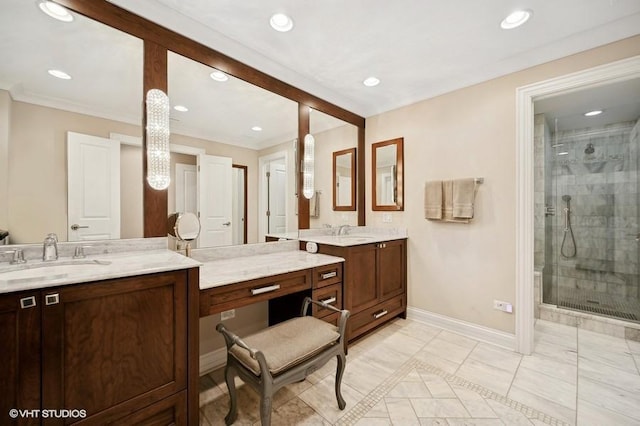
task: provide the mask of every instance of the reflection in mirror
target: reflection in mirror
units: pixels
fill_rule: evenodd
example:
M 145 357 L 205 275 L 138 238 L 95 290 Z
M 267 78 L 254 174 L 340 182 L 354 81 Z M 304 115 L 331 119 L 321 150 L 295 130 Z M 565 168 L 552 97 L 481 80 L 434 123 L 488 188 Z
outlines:
M 178 212 L 169 214 L 167 224 L 167 231 L 169 235 L 177 239 L 179 242 L 186 243 L 184 246 L 187 258 L 191 256 L 192 242 L 198 238 L 201 228 L 200 222 L 196 214 L 189 212 Z
M 334 209 L 333 204 L 334 184 L 333 186 L 334 175 L 333 152 L 357 147 L 358 139 L 357 127 L 320 111 L 311 109 L 310 118 L 310 131 L 315 138 L 315 185 L 316 195 L 310 201 L 310 228 L 320 228 L 326 226 L 338 226 L 344 224 L 357 226 L 357 213 L 355 209 L 350 210 Z M 357 181 L 355 173 L 352 182 Z
M 355 198 L 356 192 L 356 147 L 344 150 L 333 152 L 333 209 L 336 211 L 356 211 L 356 205 Z
M 172 182 L 168 194 L 168 212 L 185 211 L 199 212 L 202 231 L 197 243 L 199 248 L 264 241 L 264 231 L 260 229 L 269 209 L 261 205 L 266 196 L 263 184 L 269 177 L 257 171 L 262 169 L 260 159 L 275 152 L 292 152 L 297 132 L 297 103 L 225 74 L 213 68 L 169 51 L 168 60 L 168 92 L 171 103 Z M 291 164 L 282 163 L 282 179 L 271 179 L 272 194 L 278 193 L 282 205 L 283 230 L 297 231 L 294 188 L 288 181 L 294 182 L 292 153 L 288 156 Z M 239 176 L 234 170 L 243 167 Z
M 141 40 L 76 14 L 72 22 L 61 22 L 46 15 L 31 1 L 5 0 L 0 19 L 0 111 L 0 229 L 8 230 L 10 243 L 41 243 L 48 233 L 56 233 L 61 241 L 100 238 L 127 238 L 142 237 L 142 173 L 132 177 L 126 166 L 132 162 L 142 163 L 138 150 L 107 139 L 112 131 L 141 137 L 143 64 L 143 44 Z M 91 191 L 69 191 L 83 181 L 67 181 L 74 162 L 68 158 L 68 131 L 80 135 L 81 143 L 91 147 L 92 166 L 86 169 L 93 173 L 72 177 L 89 180 L 100 179 Z M 99 188 L 117 196 L 112 202 L 106 203 L 95 191 Z M 54 69 L 66 72 L 71 79 L 55 78 L 47 72 Z M 103 176 L 95 173 L 100 168 L 106 172 Z M 111 153 L 106 156 L 97 154 L 102 151 Z M 88 208 L 77 210 L 75 204 Z
M 372 144 L 372 166 L 373 210 L 389 210 L 398 211 L 403 210 L 403 138 L 400 138 Z

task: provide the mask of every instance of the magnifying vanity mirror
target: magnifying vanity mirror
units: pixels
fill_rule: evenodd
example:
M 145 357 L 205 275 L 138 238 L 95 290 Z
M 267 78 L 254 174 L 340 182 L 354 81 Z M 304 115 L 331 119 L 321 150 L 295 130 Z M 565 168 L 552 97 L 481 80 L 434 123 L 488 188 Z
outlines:
M 350 148 L 344 150 L 333 152 L 333 209 L 336 211 L 356 211 L 356 206 L 355 198 L 356 188 L 356 148 Z
M 373 201 L 372 209 L 375 211 L 401 211 L 404 209 L 403 204 L 403 182 L 404 178 L 403 165 L 403 138 L 400 138 L 372 144 L 372 197 Z
M 169 215 L 167 225 L 167 233 L 181 242 L 186 242 L 185 248 L 187 257 L 190 257 L 191 247 L 191 242 L 197 239 L 200 233 L 201 227 L 200 221 L 194 213 L 188 212 L 184 213 L 182 212 L 177 212 Z

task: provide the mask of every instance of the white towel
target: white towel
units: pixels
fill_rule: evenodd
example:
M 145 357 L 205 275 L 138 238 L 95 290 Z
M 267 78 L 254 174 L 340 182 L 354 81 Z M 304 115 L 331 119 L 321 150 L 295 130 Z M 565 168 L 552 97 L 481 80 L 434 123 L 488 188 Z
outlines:
M 465 179 L 458 179 L 453 181 L 453 195 L 452 216 L 457 219 L 472 219 L 474 216 L 474 210 L 475 196 L 477 188 L 477 185 L 474 178 L 467 178 Z
M 434 220 L 438 220 L 442 219 L 442 208 L 443 204 L 442 187 L 442 181 L 430 181 L 425 183 L 424 206 L 426 219 Z
M 310 217 L 318 218 L 320 213 L 320 205 L 319 201 L 320 191 L 316 191 L 312 197 L 309 201 L 309 209 Z

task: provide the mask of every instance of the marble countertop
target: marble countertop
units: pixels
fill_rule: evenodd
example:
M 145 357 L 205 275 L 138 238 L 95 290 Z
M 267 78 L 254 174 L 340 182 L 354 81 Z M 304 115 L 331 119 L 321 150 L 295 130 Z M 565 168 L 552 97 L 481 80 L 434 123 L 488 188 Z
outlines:
M 337 235 L 339 228 L 300 230 L 298 239 L 301 241 L 345 247 L 371 243 L 382 242 L 408 238 L 406 229 L 396 228 L 374 228 L 365 226 L 361 227 L 351 226 L 345 229 L 346 233 L 342 235 Z
M 28 290 L 95 281 L 190 268 L 201 266 L 200 262 L 177 253 L 166 249 L 155 249 L 157 250 L 113 253 L 92 255 L 82 259 L 73 259 L 69 257 L 61 257 L 58 261 L 44 262 L 37 260 L 29 260 L 26 264 L 16 265 L 1 265 L 0 270 L 0 294 Z
M 203 260 L 200 269 L 200 286 L 201 290 L 285 273 L 331 264 L 344 261 L 344 258 L 321 254 L 314 254 L 298 250 L 290 250 L 267 253 L 255 254 L 231 258 L 208 260 Z M 198 254 L 193 254 L 194 258 L 198 258 Z

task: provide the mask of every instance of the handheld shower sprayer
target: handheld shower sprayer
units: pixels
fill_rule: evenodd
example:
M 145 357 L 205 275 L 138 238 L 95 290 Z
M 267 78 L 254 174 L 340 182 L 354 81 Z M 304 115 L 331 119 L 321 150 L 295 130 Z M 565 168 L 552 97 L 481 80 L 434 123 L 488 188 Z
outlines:
M 563 208 L 564 216 L 564 233 L 560 251 L 562 256 L 568 258 L 572 258 L 576 256 L 577 252 L 576 243 L 571 224 L 570 213 L 571 215 L 571 204 L 570 206 L 571 199 L 571 195 L 563 195 L 562 200 L 566 203 L 566 207 Z M 567 241 L 567 234 L 570 234 L 572 245 L 565 250 L 565 245 Z

